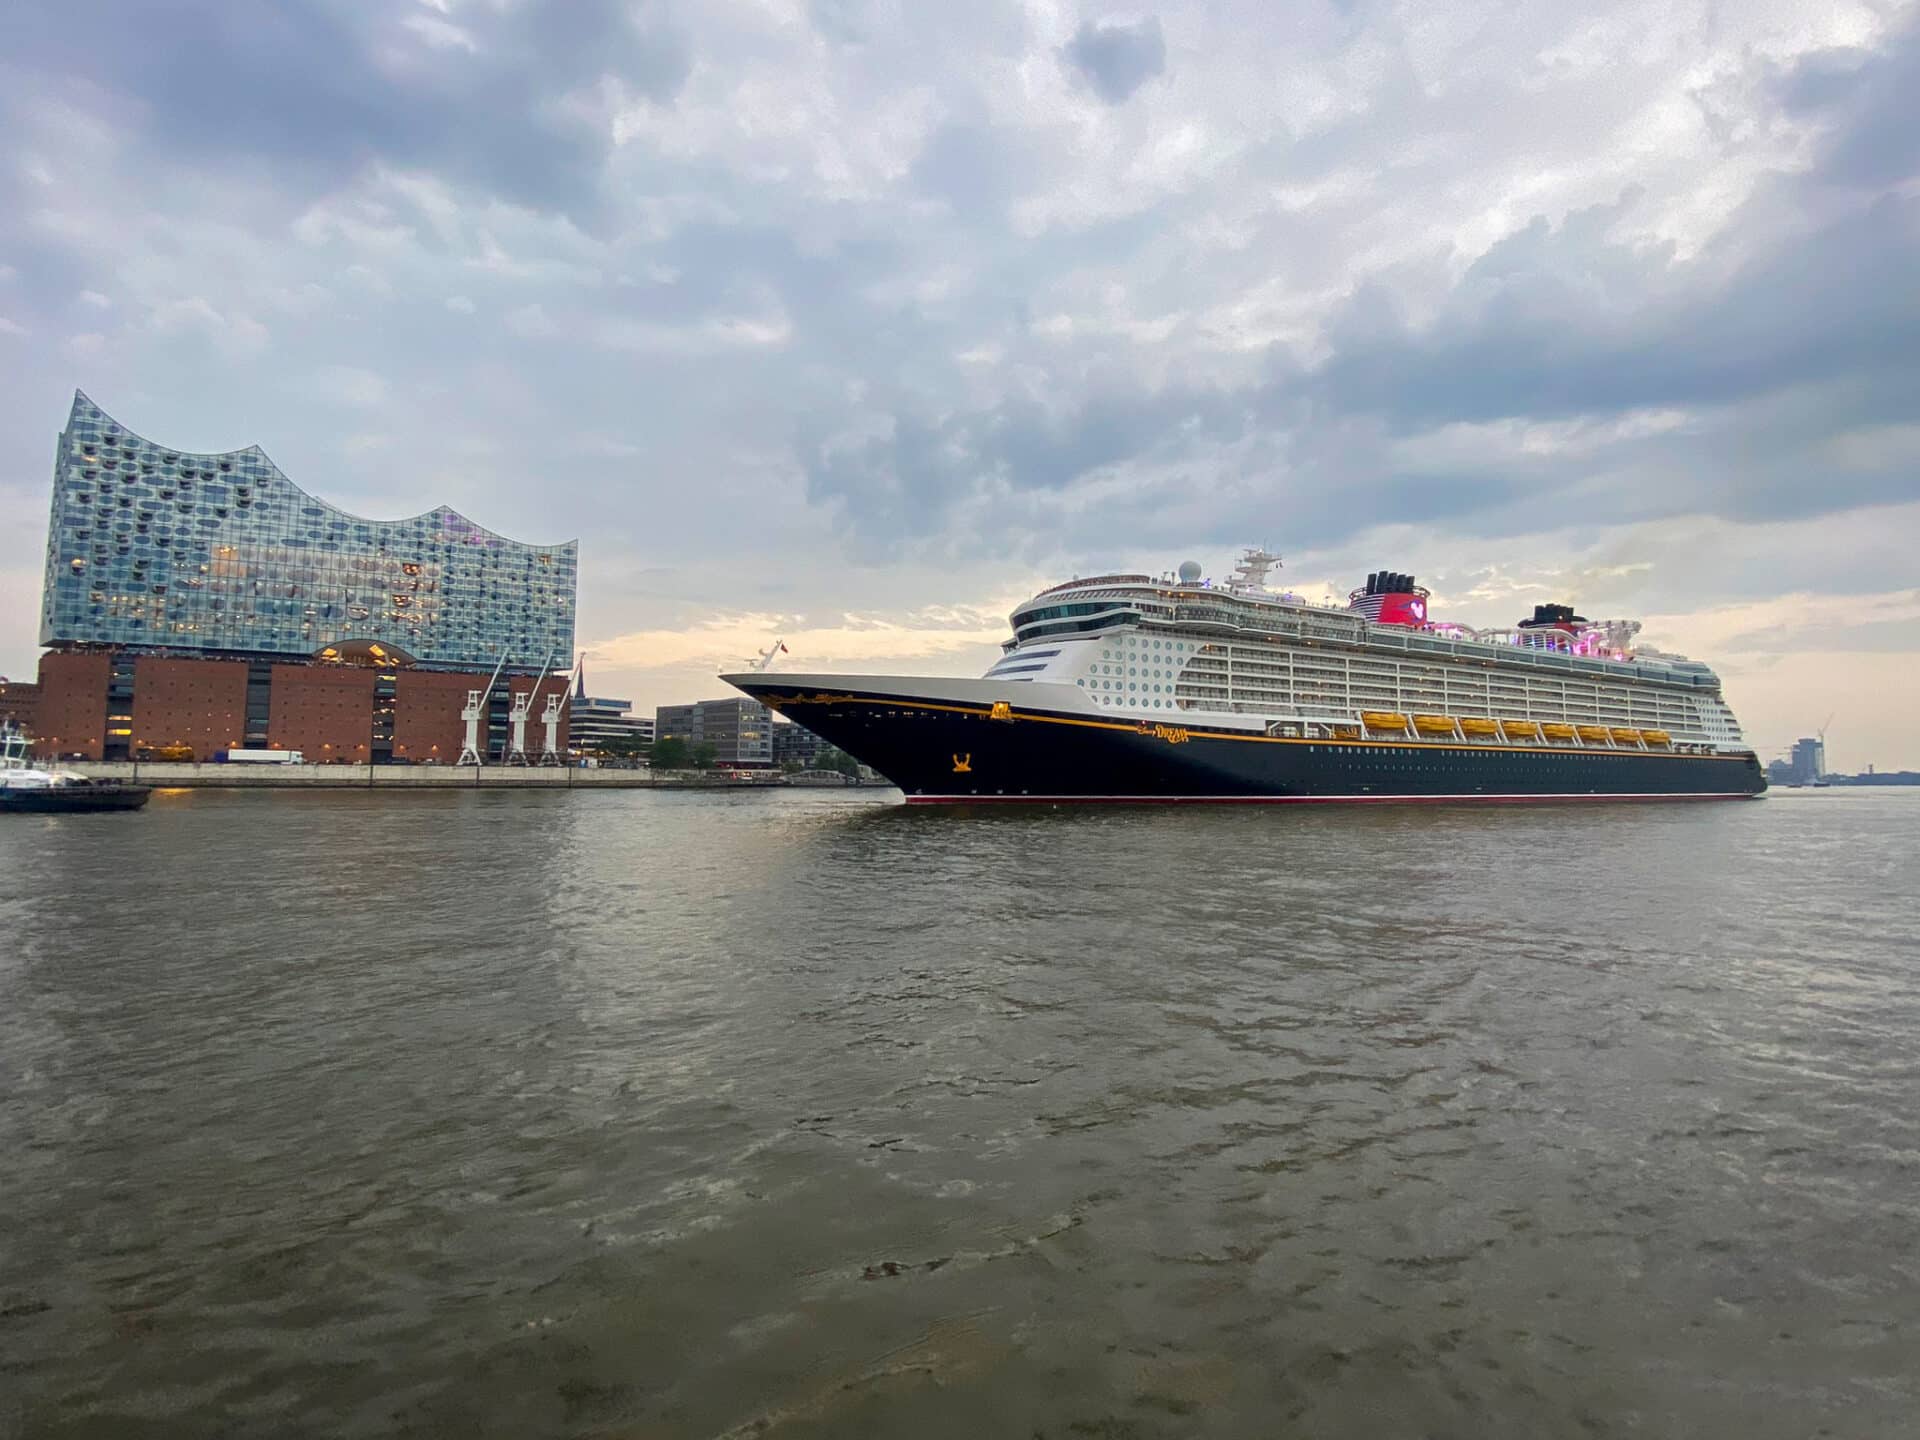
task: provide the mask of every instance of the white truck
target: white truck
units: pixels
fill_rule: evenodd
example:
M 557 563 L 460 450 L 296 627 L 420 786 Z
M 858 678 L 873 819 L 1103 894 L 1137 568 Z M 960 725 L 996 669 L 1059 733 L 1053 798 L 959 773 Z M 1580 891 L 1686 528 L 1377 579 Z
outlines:
M 279 750 L 230 749 L 218 753 L 215 757 L 215 763 L 225 763 L 267 765 L 292 765 L 304 763 L 303 752 Z

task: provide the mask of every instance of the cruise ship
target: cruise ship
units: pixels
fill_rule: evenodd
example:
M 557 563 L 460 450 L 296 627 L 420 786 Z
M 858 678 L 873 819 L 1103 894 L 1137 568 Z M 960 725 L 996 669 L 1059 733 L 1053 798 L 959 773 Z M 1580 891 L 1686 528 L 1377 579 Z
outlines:
M 1489 802 L 1753 798 L 1766 790 L 1765 776 L 1707 664 L 1635 644 L 1638 621 L 1589 621 L 1565 605 L 1541 605 L 1510 629 L 1480 630 L 1433 619 L 1429 591 L 1404 572 L 1375 571 L 1341 608 L 1268 588 L 1278 557 L 1255 548 L 1218 584 L 1191 561 L 1164 575 L 1117 573 L 1074 579 L 1041 592 L 1015 610 L 1001 656 L 979 679 L 749 672 L 721 678 L 844 750 L 900 787 L 909 803 L 1050 802 Z

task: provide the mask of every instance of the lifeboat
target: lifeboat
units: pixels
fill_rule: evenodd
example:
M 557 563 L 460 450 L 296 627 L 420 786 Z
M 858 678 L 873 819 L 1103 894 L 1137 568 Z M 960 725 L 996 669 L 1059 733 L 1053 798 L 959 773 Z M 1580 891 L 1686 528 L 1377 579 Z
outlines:
M 1403 714 L 1384 712 L 1361 712 L 1361 720 L 1366 728 L 1377 730 L 1394 730 L 1405 732 L 1408 727 L 1407 717 Z
M 1362 732 L 1359 727 L 1347 726 L 1339 726 L 1333 728 L 1333 738 L 1340 740 L 1358 740 L 1362 738 Z
M 1464 734 L 1471 736 L 1497 736 L 1499 732 L 1498 722 L 1489 718 L 1463 718 L 1459 723 Z
M 1501 730 L 1506 739 L 1538 739 L 1540 735 L 1540 727 L 1537 722 L 1504 720 L 1500 722 Z
M 1544 723 L 1541 728 L 1545 738 L 1549 740 L 1570 741 L 1575 738 L 1575 727 L 1569 724 L 1555 723 Z
M 1607 744 L 1611 738 L 1611 732 L 1608 727 L 1587 725 L 1576 726 L 1579 738 L 1584 741 L 1599 744 Z
M 1454 721 L 1452 717 L 1443 715 L 1415 715 L 1412 720 L 1415 727 L 1420 733 L 1452 736 L 1454 732 Z
M 1669 733 L 1661 730 L 1646 730 L 1642 732 L 1642 739 L 1649 745 L 1670 746 L 1671 738 Z
M 1641 742 L 1641 733 L 1638 729 L 1626 728 L 1614 728 L 1611 732 L 1612 737 L 1616 742 L 1637 747 Z

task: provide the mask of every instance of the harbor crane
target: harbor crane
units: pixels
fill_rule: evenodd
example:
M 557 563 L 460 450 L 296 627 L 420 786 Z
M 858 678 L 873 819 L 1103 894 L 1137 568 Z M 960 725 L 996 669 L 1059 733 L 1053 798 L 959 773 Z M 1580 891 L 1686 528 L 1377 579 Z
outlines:
M 464 746 L 456 762 L 457 766 L 480 766 L 484 764 L 484 755 L 480 747 L 479 725 L 490 696 L 504 666 L 504 655 L 497 665 L 484 690 L 469 690 L 461 715 L 465 726 Z
M 550 652 L 546 658 L 534 686 L 513 696 L 509 712 L 510 730 L 510 741 L 507 763 L 524 766 L 529 764 L 526 747 L 527 724 L 532 705 L 552 666 L 553 656 Z
M 558 737 L 562 711 L 568 695 L 574 693 L 579 686 L 584 660 L 584 655 L 578 658 L 565 690 L 548 696 L 542 719 L 544 731 L 544 743 L 539 762 L 541 766 L 559 766 L 565 762 L 560 750 Z

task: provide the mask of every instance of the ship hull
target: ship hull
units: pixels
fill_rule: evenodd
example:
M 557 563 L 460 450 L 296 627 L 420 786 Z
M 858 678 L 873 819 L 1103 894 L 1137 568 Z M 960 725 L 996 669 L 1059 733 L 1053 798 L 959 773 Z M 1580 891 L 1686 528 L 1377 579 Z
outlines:
M 0 813 L 58 814 L 137 810 L 145 805 L 151 793 L 151 787 L 119 784 L 89 784 L 29 788 L 19 787 L 0 787 Z
M 1767 788 L 1757 757 L 1530 745 L 1447 743 L 1416 740 L 1336 741 L 1291 739 L 1206 724 L 1187 711 L 1159 720 L 1094 712 L 1068 695 L 1049 705 L 1037 687 L 991 686 L 986 682 L 750 674 L 724 678 L 844 750 L 900 787 L 910 803 L 1310 803 L 1619 801 L 1754 798 Z

